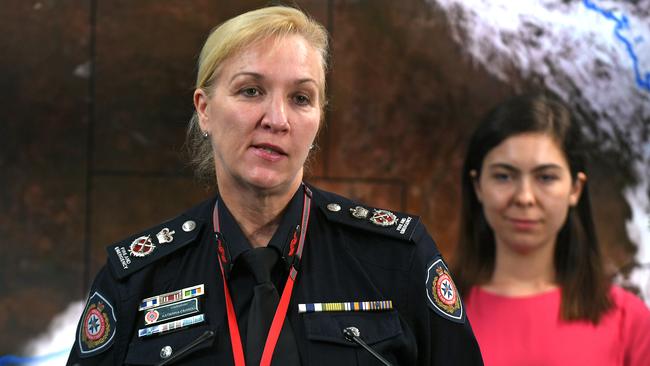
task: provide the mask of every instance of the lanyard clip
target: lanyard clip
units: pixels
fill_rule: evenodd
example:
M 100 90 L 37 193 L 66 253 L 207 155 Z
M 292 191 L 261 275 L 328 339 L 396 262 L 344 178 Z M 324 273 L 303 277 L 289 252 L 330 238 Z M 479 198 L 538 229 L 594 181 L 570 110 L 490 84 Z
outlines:
M 285 259 L 286 269 L 295 268 L 299 265 L 300 261 L 298 250 L 299 246 L 299 241 L 301 233 L 301 226 L 297 224 L 293 232 L 289 236 L 290 239 L 288 244 L 285 247 L 285 251 L 286 255 Z
M 223 236 L 222 232 L 215 232 L 215 236 L 217 244 L 217 248 L 219 261 L 224 271 L 224 273 L 228 278 L 232 267 L 231 258 L 228 247 L 225 242 Z

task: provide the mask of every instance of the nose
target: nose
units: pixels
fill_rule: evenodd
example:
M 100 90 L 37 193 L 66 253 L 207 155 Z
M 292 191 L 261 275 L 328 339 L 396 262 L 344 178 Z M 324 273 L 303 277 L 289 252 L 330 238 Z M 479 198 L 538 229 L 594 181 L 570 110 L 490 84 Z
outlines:
M 526 207 L 534 205 L 535 201 L 535 196 L 533 186 L 530 179 L 524 178 L 519 181 L 514 197 L 514 203 L 519 206 Z
M 287 115 L 287 104 L 285 99 L 281 96 L 275 95 L 268 99 L 262 120 L 260 121 L 263 128 L 272 132 L 283 132 L 287 131 L 289 127 L 289 123 Z

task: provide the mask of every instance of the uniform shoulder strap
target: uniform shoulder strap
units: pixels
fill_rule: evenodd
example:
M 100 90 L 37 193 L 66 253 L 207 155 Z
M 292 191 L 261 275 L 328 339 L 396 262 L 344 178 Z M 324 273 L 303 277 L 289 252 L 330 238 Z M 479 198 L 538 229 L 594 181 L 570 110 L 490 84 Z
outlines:
M 171 220 L 167 221 L 117 243 L 107 247 L 109 267 L 116 278 L 122 279 L 158 260 L 182 248 L 195 241 L 201 232 L 204 222 L 195 218 L 191 218 L 183 214 Z
M 358 203 L 344 197 L 328 192 L 314 190 L 314 202 L 326 217 L 330 221 L 351 227 L 407 241 L 413 241 L 416 228 L 419 226 L 420 220 L 418 216 L 372 207 Z

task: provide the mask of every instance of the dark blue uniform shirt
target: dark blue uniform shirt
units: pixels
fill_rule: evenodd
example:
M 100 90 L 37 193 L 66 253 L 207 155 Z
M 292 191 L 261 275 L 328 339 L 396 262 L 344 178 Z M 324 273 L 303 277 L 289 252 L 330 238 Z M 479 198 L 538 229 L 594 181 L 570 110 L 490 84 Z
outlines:
M 369 351 L 344 338 L 343 328 L 354 326 L 360 331 L 360 336 L 369 346 L 394 365 L 483 365 L 480 352 L 453 282 L 434 242 L 416 216 L 396 213 L 386 227 L 372 222 L 373 209 L 353 202 L 343 197 L 311 187 L 311 211 L 304 249 L 286 320 L 293 330 L 302 365 L 382 365 Z M 212 220 L 213 207 L 218 197 L 204 202 L 173 219 L 108 247 L 108 262 L 94 280 L 86 307 L 77 330 L 77 336 L 68 365 L 155 365 L 165 360 L 174 365 L 234 365 L 225 305 L 223 284 Z M 227 257 L 234 264 L 225 268 L 242 339 L 245 345 L 247 314 L 254 284 L 252 276 L 241 268 L 237 258 L 251 247 L 226 207 L 220 202 L 219 216 Z M 303 191 L 302 186 L 290 202 L 269 245 L 280 253 L 281 258 L 271 276 L 280 294 L 287 278 L 289 246 L 301 218 Z M 202 293 L 195 297 L 198 308 L 192 313 L 149 324 L 145 324 L 145 316 L 154 316 L 152 309 L 138 310 L 145 299 L 203 284 Z M 299 312 L 299 304 L 343 303 L 364 301 L 391 301 L 392 308 L 367 311 L 339 311 Z M 176 323 L 176 330 L 156 328 L 160 333 L 139 337 L 140 330 L 167 323 Z M 200 322 L 184 324 L 185 319 L 201 314 Z M 367 216 L 350 214 L 358 207 L 369 211 Z

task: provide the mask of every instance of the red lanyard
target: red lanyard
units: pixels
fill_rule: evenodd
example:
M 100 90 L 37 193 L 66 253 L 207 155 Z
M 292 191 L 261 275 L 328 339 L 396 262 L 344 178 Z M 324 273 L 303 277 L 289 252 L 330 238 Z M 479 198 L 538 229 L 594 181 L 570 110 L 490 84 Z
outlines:
M 300 238 L 298 244 L 298 248 L 291 266 L 289 275 L 283 291 L 270 328 L 265 344 L 260 364 L 260 366 L 269 366 L 286 316 L 295 280 L 298 273 L 297 266 L 300 261 L 306 236 L 309 219 L 311 198 L 309 189 L 304 187 L 305 190 L 301 222 Z M 224 270 L 224 265 L 228 263 L 220 236 L 217 235 L 218 254 L 223 283 L 230 337 L 235 366 L 245 366 L 245 359 L 237 320 L 234 308 L 228 287 Z M 213 219 L 214 229 L 216 233 L 220 232 L 218 208 L 218 199 L 213 210 Z

